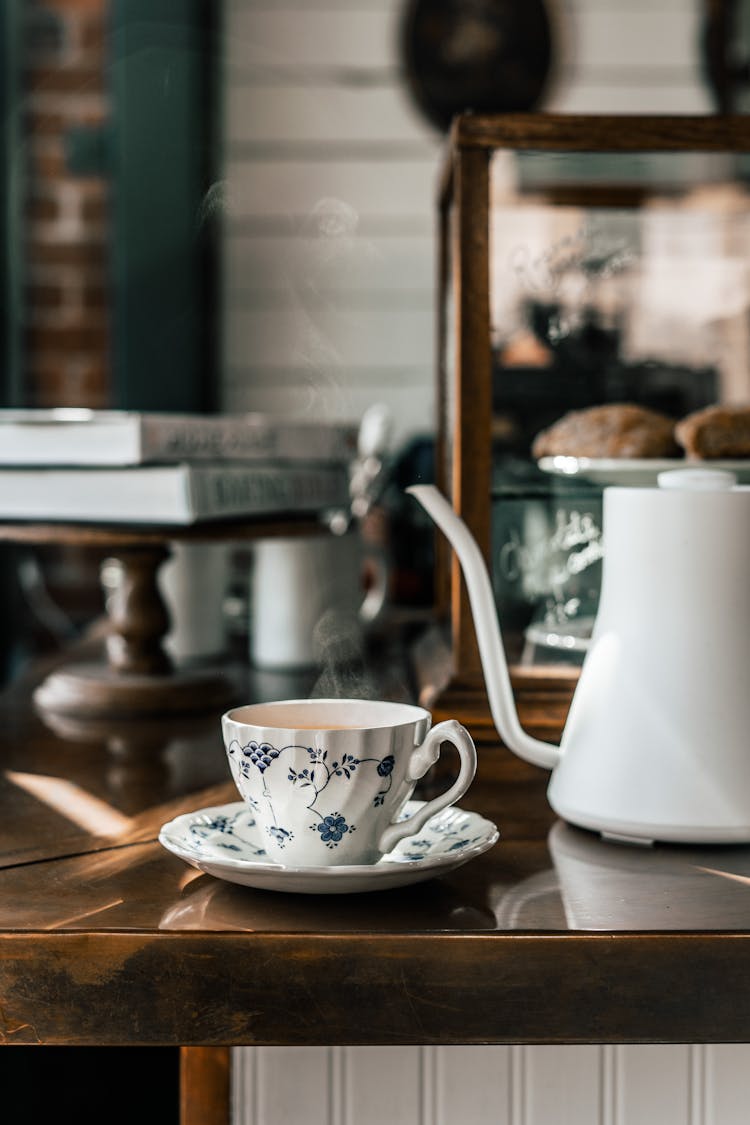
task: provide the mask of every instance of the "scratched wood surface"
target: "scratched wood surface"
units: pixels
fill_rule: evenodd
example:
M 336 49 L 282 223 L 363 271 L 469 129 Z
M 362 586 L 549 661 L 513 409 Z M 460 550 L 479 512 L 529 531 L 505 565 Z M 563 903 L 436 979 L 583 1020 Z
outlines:
M 322 933 L 95 933 L 87 932 L 3 935 L 0 993 L 2 997 L 2 1034 L 4 1043 L 199 1045 L 267 1044 L 326 1045 L 333 1038 L 344 1044 L 423 1044 L 747 1041 L 750 1026 L 749 935 L 690 934 L 680 939 L 660 934 L 502 934 L 491 937 L 479 932 L 416 934 Z

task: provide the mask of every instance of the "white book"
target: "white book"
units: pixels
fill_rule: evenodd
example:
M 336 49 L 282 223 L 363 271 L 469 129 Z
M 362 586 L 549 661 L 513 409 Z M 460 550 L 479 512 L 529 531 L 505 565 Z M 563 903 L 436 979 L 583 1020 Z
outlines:
M 354 459 L 357 447 L 357 426 L 347 423 L 300 421 L 256 413 L 203 415 L 61 408 L 57 409 L 0 409 L 0 465 L 136 465 L 148 463 L 202 460 L 303 461 L 338 461 Z
M 348 475 L 345 466 L 329 465 L 268 466 L 233 463 L 184 464 L 114 468 L 0 468 L 0 519 L 181 525 L 205 520 L 258 515 L 273 516 L 316 513 L 349 505 Z

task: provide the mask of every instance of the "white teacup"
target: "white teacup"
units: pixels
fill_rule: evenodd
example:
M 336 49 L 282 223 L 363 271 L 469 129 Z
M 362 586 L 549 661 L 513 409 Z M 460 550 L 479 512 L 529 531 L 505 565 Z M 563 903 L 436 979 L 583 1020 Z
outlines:
M 223 736 L 232 775 L 242 798 L 253 808 L 270 860 L 289 866 L 324 866 L 371 864 L 393 849 L 399 840 L 418 832 L 430 817 L 458 799 L 468 789 L 476 770 L 476 751 L 469 733 L 453 719 L 431 728 L 431 715 L 421 707 L 398 703 L 349 699 L 313 699 L 250 705 L 232 709 L 222 717 Z M 417 782 L 437 760 L 442 742 L 451 742 L 458 751 L 461 769 L 454 784 L 407 819 L 398 821 L 399 815 Z

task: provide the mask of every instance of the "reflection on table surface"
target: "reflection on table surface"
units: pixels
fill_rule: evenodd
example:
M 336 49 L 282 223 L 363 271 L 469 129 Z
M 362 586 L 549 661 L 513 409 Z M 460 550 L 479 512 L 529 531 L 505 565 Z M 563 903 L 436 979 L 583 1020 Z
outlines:
M 500 842 L 491 852 L 452 874 L 408 891 L 355 895 L 343 903 L 330 896 L 309 903 L 297 896 L 252 892 L 223 883 L 196 871 L 184 887 L 179 899 L 161 916 L 161 929 L 223 929 L 302 928 L 314 918 L 317 929 L 390 928 L 397 909 L 402 928 L 413 927 L 502 931 L 741 929 L 750 925 L 750 847 L 713 848 L 639 847 L 608 842 L 557 820 L 551 828 L 545 844 Z
M 295 933 L 441 931 L 509 932 L 739 930 L 750 927 L 750 847 L 713 848 L 635 847 L 608 842 L 557 821 L 544 841 L 502 839 L 492 850 L 454 872 L 405 889 L 348 895 L 297 895 L 235 886 L 189 867 L 154 842 L 114 845 L 96 852 L 44 863 L 28 863 L 0 870 L 0 929 L 68 930 L 72 929 L 269 932 Z
M 572 931 L 600 930 L 609 931 L 731 930 L 747 928 L 750 923 L 750 846 L 713 846 L 693 847 L 669 845 L 646 846 L 614 842 L 557 820 L 547 835 L 547 850 L 550 866 L 505 889 L 492 902 L 497 925 L 501 929 L 554 929 L 555 910 L 561 919 L 560 928 Z

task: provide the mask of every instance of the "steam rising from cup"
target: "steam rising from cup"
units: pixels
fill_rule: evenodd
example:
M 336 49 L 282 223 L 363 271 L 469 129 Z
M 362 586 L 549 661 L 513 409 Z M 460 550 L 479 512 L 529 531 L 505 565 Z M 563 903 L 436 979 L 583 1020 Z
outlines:
M 374 698 L 376 693 L 374 682 L 366 671 L 363 629 L 355 613 L 335 608 L 328 608 L 320 617 L 313 630 L 313 645 L 316 661 L 321 670 L 319 677 L 310 693 L 311 697 L 328 698 Z

